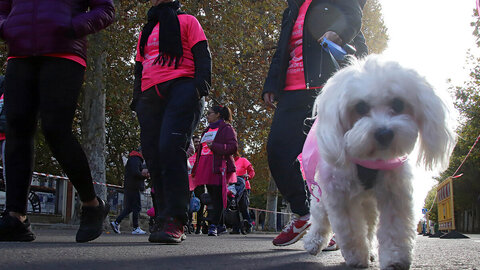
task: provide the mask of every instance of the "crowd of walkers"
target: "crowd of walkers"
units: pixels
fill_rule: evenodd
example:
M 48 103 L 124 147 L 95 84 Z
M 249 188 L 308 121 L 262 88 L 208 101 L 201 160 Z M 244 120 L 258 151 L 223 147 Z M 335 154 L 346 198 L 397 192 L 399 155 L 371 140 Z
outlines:
M 141 153 L 131 153 L 127 166 L 136 167 L 137 175 L 125 175 L 125 179 L 151 179 L 155 221 L 148 240 L 155 243 L 179 243 L 185 240 L 185 227 L 189 230 L 188 224 L 196 223 L 195 234 L 203 230 L 210 236 L 218 236 L 230 225 L 232 234 L 249 232 L 253 224 L 248 209 L 251 180 L 255 173 L 249 161 L 239 155 L 237 136 L 232 124 L 232 110 L 220 104 L 209 107 L 206 114 L 208 125 L 199 137 L 194 137 L 205 106 L 205 98 L 210 92 L 212 61 L 207 38 L 198 19 L 182 11 L 179 0 L 150 0 L 151 7 L 147 14 L 148 18 L 139 35 L 135 59 L 133 99 L 130 106 L 136 113 L 140 127 Z M 52 153 L 78 192 L 82 205 L 80 226 L 76 236 L 77 243 L 95 240 L 102 232 L 104 220 L 109 211 L 109 206 L 95 194 L 90 169 L 85 154 L 72 131 L 72 124 L 86 68 L 87 35 L 100 31 L 114 21 L 114 6 L 112 0 L 0 0 L 0 37 L 6 41 L 8 48 L 8 60 L 5 78 L 6 141 L 5 146 L 6 209 L 0 220 L 0 241 L 33 241 L 35 237 L 26 214 L 27 195 L 33 170 L 34 136 L 38 118 Z M 279 246 L 289 245 L 299 240 L 309 227 L 309 200 L 296 158 L 300 154 L 309 126 L 305 121 L 311 114 L 313 101 L 325 82 L 339 66 L 331 54 L 320 44 L 327 39 L 341 46 L 352 42 L 358 49 L 367 47 L 360 29 L 364 0 L 289 0 L 282 22 L 280 36 L 262 94 L 266 106 L 275 109 L 267 146 L 269 168 L 278 188 L 294 213 L 294 218 L 274 240 L 273 244 Z M 121 220 L 130 212 L 134 213 L 133 231 L 143 234 L 137 223 L 139 189 L 125 184 L 126 208 L 111 225 L 118 233 Z M 193 195 L 201 200 L 194 223 L 190 207 Z M 194 149 L 189 151 L 193 136 Z

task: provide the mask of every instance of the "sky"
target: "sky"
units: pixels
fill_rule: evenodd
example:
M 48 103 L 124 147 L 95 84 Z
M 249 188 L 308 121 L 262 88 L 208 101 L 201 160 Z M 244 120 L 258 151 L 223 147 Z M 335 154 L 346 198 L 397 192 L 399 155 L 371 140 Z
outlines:
M 381 0 L 384 22 L 387 28 L 390 39 L 384 55 L 392 59 L 397 60 L 404 65 L 415 69 L 422 75 L 438 90 L 445 91 L 448 87 L 447 80 L 452 79 L 453 85 L 459 86 L 468 79 L 469 70 L 466 64 L 467 51 L 471 49 L 474 55 L 480 56 L 479 50 L 475 44 L 475 38 L 472 34 L 474 28 L 469 24 L 474 21 L 473 12 L 475 5 L 475 0 L 459 0 L 455 1 L 439 0 L 404 0 L 400 1 L 386 0 Z M 426 195 L 436 182 L 431 178 L 439 173 L 427 173 L 420 169 L 416 169 L 414 184 L 414 212 L 417 221 L 422 217 L 421 211 Z

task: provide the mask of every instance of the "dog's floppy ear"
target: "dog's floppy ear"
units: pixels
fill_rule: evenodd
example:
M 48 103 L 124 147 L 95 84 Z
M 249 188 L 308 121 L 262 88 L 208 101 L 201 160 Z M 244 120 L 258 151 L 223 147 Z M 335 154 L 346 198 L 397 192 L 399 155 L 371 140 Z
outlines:
M 435 92 L 431 85 L 423 78 L 417 74 L 418 78 L 416 79 L 417 89 L 417 94 L 418 102 L 415 109 L 416 115 L 416 119 L 420 129 L 420 146 L 417 164 L 424 164 L 426 169 L 430 170 L 436 167 L 445 168 L 448 166 L 450 155 L 455 145 L 456 139 L 450 117 L 449 119 L 450 108 Z
M 340 80 L 334 80 L 330 79 L 323 88 L 321 93 L 317 97 L 315 102 L 313 111 L 318 120 L 316 133 L 319 150 L 323 160 L 332 165 L 340 167 L 344 166 L 346 162 L 346 153 L 344 148 L 345 144 L 344 135 L 345 130 L 342 124 L 342 109 L 343 107 L 341 103 L 343 101 L 341 88 L 343 83 L 342 76 L 340 75 L 341 71 L 335 76 Z

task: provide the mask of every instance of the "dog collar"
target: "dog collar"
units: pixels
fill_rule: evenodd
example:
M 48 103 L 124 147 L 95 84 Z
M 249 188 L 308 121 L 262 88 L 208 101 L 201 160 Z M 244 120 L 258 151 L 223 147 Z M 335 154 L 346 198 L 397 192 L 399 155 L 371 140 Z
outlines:
M 352 158 L 352 161 L 356 164 L 369 169 L 378 170 L 392 170 L 397 168 L 403 165 L 406 161 L 408 157 L 406 156 L 402 156 L 404 157 L 400 157 L 389 160 L 363 160 Z

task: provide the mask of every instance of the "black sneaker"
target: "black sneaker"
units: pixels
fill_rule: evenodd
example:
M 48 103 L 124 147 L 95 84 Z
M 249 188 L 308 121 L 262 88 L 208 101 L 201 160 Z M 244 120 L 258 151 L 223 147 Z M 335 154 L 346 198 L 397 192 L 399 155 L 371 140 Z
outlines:
M 82 206 L 80 226 L 77 232 L 76 237 L 76 241 L 81 243 L 91 241 L 97 238 L 102 234 L 103 230 L 103 223 L 109 211 L 110 206 L 98 197 L 97 198 L 98 202 L 99 200 L 99 205 L 95 207 L 87 206 Z
M 35 236 L 31 229 L 30 223 L 28 218 L 22 223 L 18 218 L 10 216 L 6 210 L 2 215 L 2 217 L 0 220 L 0 241 L 14 241 L 29 242 L 35 240 Z

